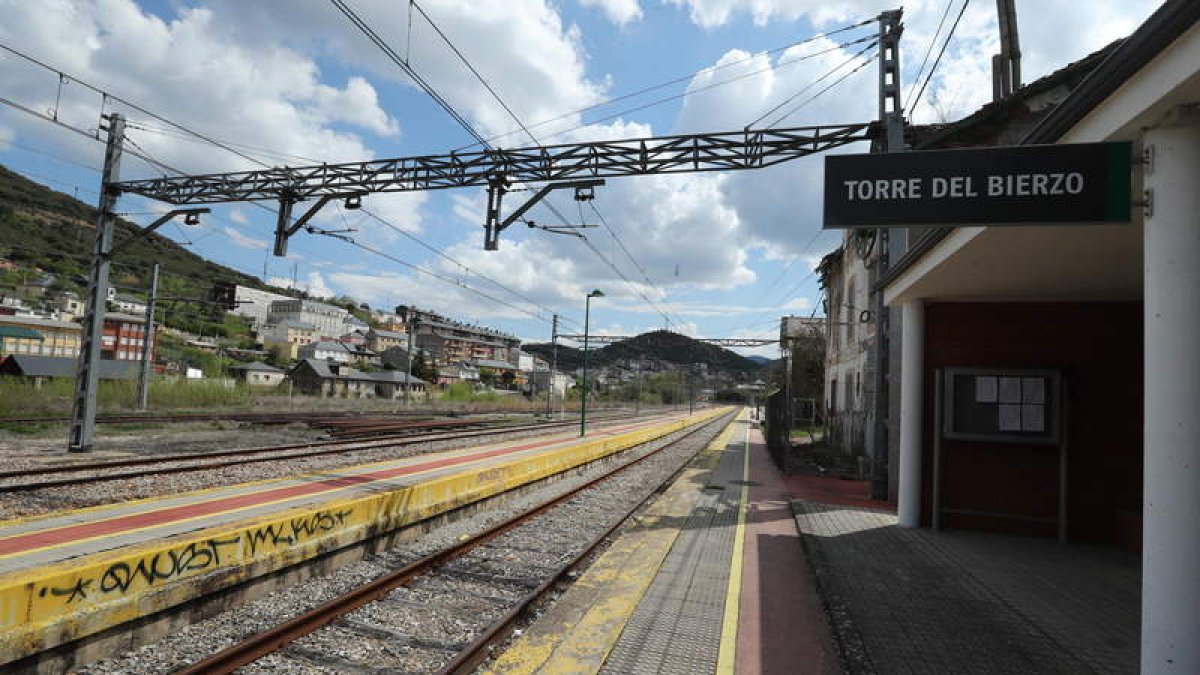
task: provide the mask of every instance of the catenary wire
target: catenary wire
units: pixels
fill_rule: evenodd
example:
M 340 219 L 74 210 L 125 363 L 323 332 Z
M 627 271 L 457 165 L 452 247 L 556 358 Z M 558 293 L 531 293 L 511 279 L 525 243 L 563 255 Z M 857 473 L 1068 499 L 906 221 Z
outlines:
M 945 39 L 934 62 L 909 110 L 910 115 L 914 114 L 917 107 L 943 56 L 954 33 L 971 0 L 964 0 L 957 16 L 946 35 Z
M 907 99 L 911 99 L 914 91 L 924 72 L 926 66 L 943 28 L 950 10 L 954 4 L 954 0 L 947 0 L 936 30 L 928 45 L 920 66 L 908 90 Z
M 529 125 L 529 128 L 534 129 L 611 105 L 618 102 L 634 98 L 677 84 L 689 81 L 702 74 L 711 73 L 750 62 L 762 56 L 768 56 L 827 37 L 858 28 L 876 22 L 872 18 L 813 35 L 807 38 L 728 62 L 706 67 L 672 79 L 609 98 Z M 491 142 L 521 133 L 521 128 L 491 136 L 486 141 Z M 480 145 L 476 143 L 456 150 L 466 150 Z M 566 132 L 557 132 L 555 136 Z

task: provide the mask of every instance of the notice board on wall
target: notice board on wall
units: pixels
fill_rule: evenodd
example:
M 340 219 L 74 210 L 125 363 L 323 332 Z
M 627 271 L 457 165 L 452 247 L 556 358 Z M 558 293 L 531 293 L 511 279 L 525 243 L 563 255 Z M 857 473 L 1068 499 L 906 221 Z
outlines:
M 1059 442 L 1062 393 L 1062 380 L 1060 371 L 985 368 L 948 368 L 944 370 L 943 437 L 949 439 L 1041 444 L 1055 444 Z

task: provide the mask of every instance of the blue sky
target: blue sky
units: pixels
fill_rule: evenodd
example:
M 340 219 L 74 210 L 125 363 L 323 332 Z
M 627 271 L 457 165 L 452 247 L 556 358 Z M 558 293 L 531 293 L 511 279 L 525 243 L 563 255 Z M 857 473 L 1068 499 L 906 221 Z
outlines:
M 163 230 L 202 256 L 282 284 L 295 278 L 309 292 L 347 294 L 378 308 L 411 303 L 540 341 L 548 338 L 550 312 L 565 316 L 564 332 L 579 332 L 584 294 L 599 287 L 608 295 L 593 306 L 594 331 L 626 334 L 664 327 L 700 337 L 774 336 L 781 314 L 809 314 L 820 303 L 812 265 L 840 242 L 840 233 L 819 231 L 821 160 L 811 157 L 757 172 L 623 178 L 598 189 L 593 205 L 632 254 L 632 261 L 604 227 L 585 231 L 600 256 L 577 239 L 516 226 L 504 233 L 500 252 L 482 251 L 483 189 L 371 196 L 364 203 L 378 218 L 328 207 L 315 222 L 326 229 L 354 228 L 354 240 L 425 270 L 429 275 L 336 239 L 301 233 L 291 241 L 289 260 L 266 255 L 274 215 L 253 205 L 221 205 L 199 230 Z M 324 0 L 163 2 L 96 0 L 89 2 L 0 0 L 0 43 L 272 165 L 438 154 L 469 145 L 472 139 Z M 868 35 L 873 25 L 776 52 L 770 51 L 876 15 L 894 3 L 871 0 L 825 3 L 802 0 L 613 0 L 480 2 L 429 0 L 418 2 L 526 125 L 566 115 L 561 121 L 532 129 L 544 143 L 739 129 L 850 58 L 862 45 L 838 48 L 837 42 Z M 347 3 L 485 136 L 512 131 L 516 124 L 414 9 L 410 40 L 409 2 L 373 0 Z M 1130 0 L 1098 0 L 1082 16 L 1070 0 L 1017 4 L 1027 82 L 1131 32 L 1159 3 Z M 0 109 L 0 162 L 52 187 L 94 203 L 102 144 L 8 107 Z M 970 113 L 990 97 L 990 55 L 997 51 L 995 4 L 977 1 L 970 3 L 913 118 L 918 122 L 953 120 Z M 58 109 L 59 120 L 85 130 L 96 127 L 101 97 L 72 82 L 60 89 L 55 73 L 0 52 L 0 96 L 37 110 Z M 130 117 L 130 139 L 158 160 L 192 174 L 255 168 L 244 158 L 192 139 L 137 110 L 109 105 Z M 876 114 L 875 67 L 871 63 L 785 120 L 779 126 L 868 121 Z M 907 2 L 901 53 L 906 95 L 948 5 L 943 37 L 962 0 Z M 692 73 L 684 82 L 583 114 L 578 109 Z M 123 198 L 119 210 L 139 215 L 164 208 L 139 198 Z M 127 157 L 123 178 L 156 175 L 150 166 Z M 553 199 L 573 223 L 582 216 L 568 194 Z M 505 148 L 534 144 L 518 133 L 496 142 Z M 541 224 L 557 220 L 542 206 L 529 216 Z M 688 91 L 692 95 L 641 110 L 631 109 Z M 858 63 L 852 60 L 813 93 Z M 594 224 L 599 218 L 587 207 L 581 219 Z M 501 304 L 470 291 L 467 286 L 504 300 Z M 505 204 L 514 209 L 523 193 L 514 193 Z

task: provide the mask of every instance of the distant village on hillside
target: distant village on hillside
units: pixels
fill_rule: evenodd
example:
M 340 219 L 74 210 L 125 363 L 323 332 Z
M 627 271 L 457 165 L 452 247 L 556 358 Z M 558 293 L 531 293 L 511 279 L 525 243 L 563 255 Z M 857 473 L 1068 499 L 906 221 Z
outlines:
M 519 338 L 495 329 L 452 319 L 435 311 L 402 306 L 390 311 L 346 307 L 230 283 L 228 317 L 243 324 L 248 336 L 206 335 L 159 324 L 147 333 L 148 308 L 145 296 L 110 289 L 104 323 L 101 379 L 134 379 L 146 351 L 155 374 L 194 380 L 216 379 L 261 390 L 287 389 L 291 394 L 343 398 L 425 399 L 431 391 L 455 387 L 544 398 L 549 390 L 558 398 L 569 397 L 582 374 L 576 350 L 563 345 L 563 362 L 552 368 L 553 350 L 546 344 L 525 351 Z M 73 377 L 80 349 L 83 303 L 77 291 L 65 289 L 52 272 L 23 269 L 11 260 L 0 260 L 0 269 L 16 282 L 0 287 L 0 374 L 42 382 L 53 377 Z M 682 368 L 652 352 L 626 349 L 621 357 L 594 365 L 590 378 L 597 391 L 640 385 L 642 378 L 675 371 L 674 390 L 664 398 L 680 398 L 686 376 L 687 395 L 710 397 L 721 388 L 766 388 L 761 378 L 748 376 L 759 364 L 728 352 L 730 358 L 744 362 L 742 368 L 725 368 L 701 361 Z

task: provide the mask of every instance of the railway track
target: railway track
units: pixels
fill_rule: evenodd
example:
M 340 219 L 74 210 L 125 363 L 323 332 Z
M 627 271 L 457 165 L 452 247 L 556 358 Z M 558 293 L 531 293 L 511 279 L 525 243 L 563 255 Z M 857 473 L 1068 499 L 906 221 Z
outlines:
M 375 559 L 390 570 L 289 620 L 258 632 L 177 672 L 185 674 L 247 672 L 469 672 L 489 657 L 494 646 L 503 642 L 532 608 L 572 575 L 609 537 L 680 472 L 691 458 L 732 419 L 725 416 L 686 432 L 577 487 L 526 510 L 448 548 L 414 560 L 390 551 Z
M 181 454 L 171 454 L 79 464 L 0 471 L 0 494 L 34 491 L 49 488 L 98 483 L 146 477 L 200 471 L 258 463 L 326 456 L 387 447 L 401 447 L 414 444 L 573 427 L 576 421 L 544 422 L 523 425 L 501 424 L 494 420 L 487 422 L 458 420 L 467 424 L 451 425 L 456 429 L 445 433 L 426 433 L 437 426 L 424 425 L 395 428 L 391 431 L 373 431 L 370 439 L 338 439 L 256 448 Z M 606 416 L 596 420 L 614 419 L 620 416 Z M 113 471 L 113 469 L 135 469 L 130 471 Z M 166 466 L 177 462 L 183 463 L 176 466 Z M 462 426 L 474 426 L 466 430 Z
M 302 422 L 323 426 L 335 426 L 339 424 L 368 423 L 394 421 L 399 418 L 455 417 L 464 414 L 460 411 L 448 410 L 411 410 L 372 414 L 359 411 L 216 412 L 194 413 L 169 413 L 109 414 L 96 416 L 96 424 L 131 424 L 230 421 L 272 425 Z M 65 416 L 26 416 L 22 417 L 0 417 L 0 425 L 43 424 L 69 423 L 72 418 Z M 498 414 L 529 414 L 530 410 L 498 411 Z

